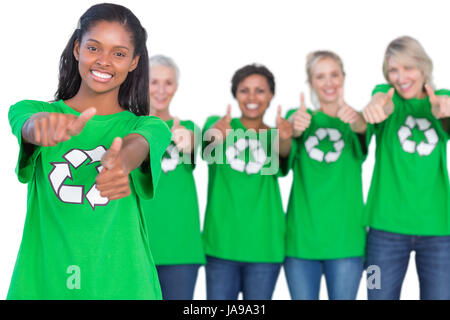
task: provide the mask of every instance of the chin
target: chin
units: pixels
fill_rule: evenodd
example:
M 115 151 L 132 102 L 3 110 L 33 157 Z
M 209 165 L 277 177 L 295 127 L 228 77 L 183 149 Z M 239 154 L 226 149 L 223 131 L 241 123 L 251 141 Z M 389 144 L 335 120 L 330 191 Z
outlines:
M 89 82 L 86 82 L 87 87 L 93 92 L 97 94 L 102 94 L 110 92 L 118 88 L 118 87 L 111 83 L 104 84 L 97 82 L 93 82 L 87 81 Z
M 263 117 L 263 115 L 257 114 L 249 114 L 243 113 L 243 117 L 248 119 L 253 120 L 259 119 Z
M 168 109 L 169 105 L 157 105 L 154 107 L 157 111 L 161 112 L 164 111 Z
M 406 92 L 402 92 L 402 91 L 397 89 L 398 94 L 404 99 L 409 99 L 416 98 L 420 97 L 421 93 L 421 90 L 410 90 Z
M 319 99 L 320 104 L 326 103 L 324 104 L 329 104 L 337 102 L 337 97 L 324 97 Z
M 108 93 L 112 91 L 114 91 L 115 88 L 100 88 L 95 86 L 91 86 L 90 88 L 94 93 L 99 95 Z

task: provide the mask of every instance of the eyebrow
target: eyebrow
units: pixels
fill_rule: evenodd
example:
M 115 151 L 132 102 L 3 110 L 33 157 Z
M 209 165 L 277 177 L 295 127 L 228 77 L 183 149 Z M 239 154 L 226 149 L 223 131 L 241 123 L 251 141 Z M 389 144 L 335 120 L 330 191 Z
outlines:
M 114 48 L 121 48 L 129 51 L 130 49 L 128 47 L 124 46 L 114 46 Z M 95 42 L 99 44 L 101 44 L 98 40 L 92 39 L 88 39 L 86 40 L 87 42 L 90 41 Z

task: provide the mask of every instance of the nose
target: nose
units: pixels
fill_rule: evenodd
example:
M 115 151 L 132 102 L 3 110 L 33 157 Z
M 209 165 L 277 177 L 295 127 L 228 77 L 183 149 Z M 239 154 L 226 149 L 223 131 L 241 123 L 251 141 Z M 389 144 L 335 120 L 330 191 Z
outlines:
M 398 75 L 398 81 L 399 83 L 403 83 L 406 79 L 406 74 L 401 70 L 400 70 L 397 75 Z
M 165 87 L 162 85 L 158 85 L 156 89 L 156 92 L 161 94 L 165 92 Z
M 97 65 L 103 67 L 110 66 L 110 64 L 109 55 L 107 54 L 101 53 L 103 54 L 99 54 L 99 55 L 96 62 Z
M 248 98 L 250 103 L 255 102 L 256 98 L 256 92 L 252 90 L 249 93 L 249 94 Z

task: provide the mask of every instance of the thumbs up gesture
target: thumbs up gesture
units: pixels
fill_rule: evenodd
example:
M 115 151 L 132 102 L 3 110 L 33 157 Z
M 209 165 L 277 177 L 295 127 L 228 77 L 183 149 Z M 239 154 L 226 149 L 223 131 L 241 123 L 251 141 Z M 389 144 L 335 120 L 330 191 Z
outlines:
M 71 114 L 55 113 L 41 112 L 35 114 L 27 120 L 22 129 L 22 133 L 24 140 L 35 145 L 46 146 L 56 146 L 58 143 L 69 140 L 73 136 L 80 134 L 89 119 L 90 120 L 95 114 L 97 110 L 93 107 L 87 109 L 78 116 Z
M 338 108 L 337 117 L 345 123 L 351 124 L 357 121 L 360 117 L 359 113 L 357 112 L 352 108 L 346 104 L 343 98 L 343 88 L 340 88 L 339 91 Z
M 173 123 L 172 130 L 171 128 L 172 134 L 172 139 L 174 142 L 178 150 L 184 153 L 189 153 L 192 151 L 193 145 L 193 133 L 180 124 L 179 118 L 175 117 Z
M 291 116 L 290 121 L 293 131 L 293 135 L 294 137 L 298 137 L 309 127 L 311 120 L 311 115 L 307 112 L 304 95 L 303 92 L 300 95 L 300 108 Z
M 426 84 L 425 87 L 426 92 L 429 97 L 429 100 L 431 104 L 431 110 L 433 115 L 438 119 L 440 119 L 450 117 L 450 97 L 448 96 L 436 96 L 433 90 L 429 84 Z
M 278 129 L 279 137 L 282 140 L 286 140 L 292 138 L 293 134 L 293 130 L 288 120 L 282 118 L 281 115 L 282 109 L 280 104 L 278 107 L 276 119 L 276 128 Z
M 121 153 L 122 147 L 122 139 L 118 137 L 113 140 L 113 141 L 109 149 L 106 151 L 101 160 L 101 164 L 103 168 L 96 178 L 96 187 L 102 197 L 106 197 L 110 200 L 120 199 L 130 195 L 131 192 L 129 184 L 129 172 L 125 166 L 123 157 Z
M 231 105 L 228 105 L 227 108 L 226 115 L 216 122 L 214 126 L 212 127 L 220 131 L 221 135 L 221 137 L 217 137 L 215 134 L 215 138 L 222 141 L 225 139 L 228 133 L 227 130 L 231 130 L 231 124 L 230 126 L 231 118 Z
M 364 108 L 362 113 L 365 121 L 372 124 L 379 123 L 387 119 L 388 116 L 393 112 L 394 106 L 392 99 L 393 95 L 395 91 L 392 87 L 386 94 L 382 93 L 378 93 L 374 95 L 372 99 L 366 107 Z

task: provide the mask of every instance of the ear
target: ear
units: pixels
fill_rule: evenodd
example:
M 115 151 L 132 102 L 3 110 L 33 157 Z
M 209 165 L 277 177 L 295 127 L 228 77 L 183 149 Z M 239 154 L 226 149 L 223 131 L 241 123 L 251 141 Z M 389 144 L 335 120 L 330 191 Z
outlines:
M 134 57 L 130 66 L 129 71 L 130 72 L 134 71 L 137 67 L 140 59 L 140 56 L 136 56 L 135 59 Z
M 78 40 L 75 40 L 74 43 L 73 56 L 74 54 L 75 60 L 79 61 L 79 59 L 80 45 Z

